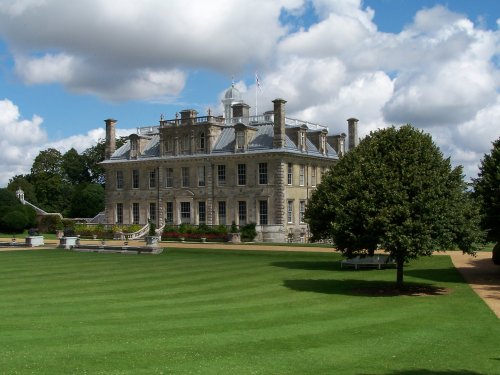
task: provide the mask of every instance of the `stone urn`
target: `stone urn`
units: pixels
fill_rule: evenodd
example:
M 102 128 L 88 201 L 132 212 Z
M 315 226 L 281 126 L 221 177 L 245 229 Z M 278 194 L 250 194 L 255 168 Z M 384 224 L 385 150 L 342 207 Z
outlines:
M 146 241 L 146 246 L 151 247 L 158 247 L 159 239 L 159 237 L 157 236 L 147 236 L 145 237 Z

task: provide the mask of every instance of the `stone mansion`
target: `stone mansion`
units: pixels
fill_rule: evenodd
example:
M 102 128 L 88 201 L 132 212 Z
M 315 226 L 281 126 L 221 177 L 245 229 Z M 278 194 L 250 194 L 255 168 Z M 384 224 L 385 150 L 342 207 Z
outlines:
M 273 100 L 274 109 L 257 116 L 250 115 L 250 107 L 242 101 L 239 91 L 233 86 L 227 90 L 223 100 L 224 116 L 199 116 L 195 110 L 187 109 L 169 120 L 161 118 L 158 125 L 139 128 L 120 149 L 115 147 L 115 132 L 116 120 L 106 119 L 106 155 L 102 165 L 106 171 L 106 222 L 113 224 L 145 224 L 151 219 L 158 227 L 188 223 L 192 224 L 223 225 L 255 223 L 258 235 L 256 240 L 267 242 L 306 241 L 309 234 L 304 215 L 308 200 L 323 175 L 345 152 L 345 134 L 329 135 L 327 127 L 285 117 L 285 99 Z M 357 142 L 357 119 L 348 119 L 348 147 L 353 148 Z

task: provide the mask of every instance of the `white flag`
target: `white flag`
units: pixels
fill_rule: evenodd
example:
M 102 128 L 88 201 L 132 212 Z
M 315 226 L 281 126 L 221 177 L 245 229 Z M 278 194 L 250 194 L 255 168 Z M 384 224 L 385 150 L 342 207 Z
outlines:
M 262 93 L 263 90 L 262 89 L 261 82 L 259 78 L 257 71 L 255 74 L 256 85 L 260 92 Z

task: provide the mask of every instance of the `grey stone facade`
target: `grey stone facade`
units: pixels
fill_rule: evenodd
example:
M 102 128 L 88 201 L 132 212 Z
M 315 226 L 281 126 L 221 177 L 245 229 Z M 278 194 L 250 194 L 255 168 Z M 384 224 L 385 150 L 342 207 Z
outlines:
M 181 115 L 171 120 L 161 119 L 158 126 L 140 128 L 136 134 L 132 134 L 123 146 L 114 151 L 114 141 L 108 138 L 115 133 L 115 120 L 106 120 L 107 136 L 106 159 L 102 164 L 106 171 L 106 223 L 145 224 L 151 218 L 160 228 L 164 223 L 171 224 L 188 223 L 214 225 L 235 223 L 241 225 L 252 222 L 257 224 L 258 240 L 266 242 L 307 241 L 308 229 L 303 220 L 303 214 L 309 198 L 326 170 L 334 164 L 343 153 L 345 134 L 330 137 L 326 127 L 285 117 L 285 99 L 275 99 L 274 110 L 259 116 L 249 116 L 249 105 L 239 101 L 232 105 L 232 117 L 214 116 L 199 116 L 195 110 L 181 110 Z M 231 97 L 236 88 L 231 87 Z

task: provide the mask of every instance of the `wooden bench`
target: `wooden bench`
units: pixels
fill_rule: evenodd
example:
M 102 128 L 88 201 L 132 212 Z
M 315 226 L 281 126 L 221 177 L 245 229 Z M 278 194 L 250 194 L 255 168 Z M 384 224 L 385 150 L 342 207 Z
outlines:
M 114 246 L 110 245 L 89 245 L 86 244 L 82 245 L 76 245 L 70 249 L 74 251 L 85 252 L 112 253 L 131 254 L 159 254 L 163 252 L 163 248 L 161 247 L 136 246 L 118 245 Z
M 392 266 L 396 264 L 394 260 L 388 255 L 381 254 L 377 254 L 372 256 L 357 256 L 353 258 L 347 259 L 341 261 L 341 269 L 345 266 L 353 266 L 356 270 L 361 267 L 375 267 L 379 269 L 385 266 Z

